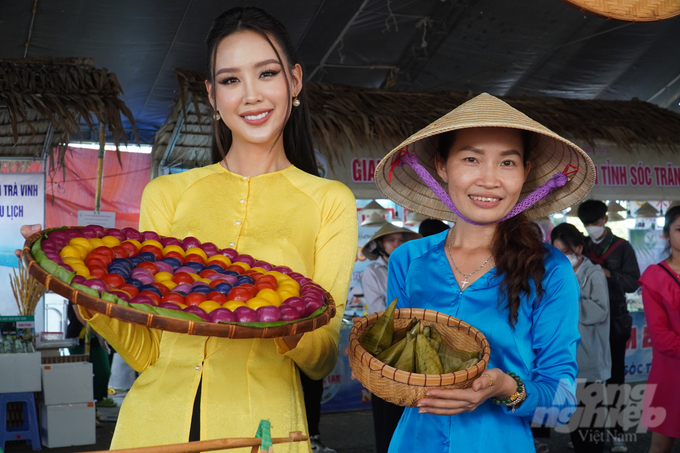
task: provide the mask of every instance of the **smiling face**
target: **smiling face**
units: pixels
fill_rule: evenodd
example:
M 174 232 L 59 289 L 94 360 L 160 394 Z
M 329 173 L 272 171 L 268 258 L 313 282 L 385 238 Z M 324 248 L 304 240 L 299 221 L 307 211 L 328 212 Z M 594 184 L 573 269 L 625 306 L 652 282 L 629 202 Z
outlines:
M 290 66 L 283 51 L 274 39 L 270 42 L 261 35 L 252 31 L 242 31 L 226 36 L 218 45 L 215 55 L 215 89 L 206 81 L 211 103 L 221 116 L 222 120 L 231 131 L 233 139 L 232 147 L 246 144 L 273 145 L 278 139 L 292 107 L 292 98 L 301 91 L 302 72 L 299 65 Z M 274 45 L 283 63 L 281 65 L 272 44 Z
M 474 128 L 458 130 L 454 142 L 449 151 L 445 162 L 438 155 L 435 161 L 438 175 L 448 182 L 448 192 L 454 204 L 463 216 L 472 221 L 480 223 L 495 222 L 504 217 L 516 205 L 531 164 L 523 162 L 524 150 L 522 135 L 518 129 L 494 128 Z

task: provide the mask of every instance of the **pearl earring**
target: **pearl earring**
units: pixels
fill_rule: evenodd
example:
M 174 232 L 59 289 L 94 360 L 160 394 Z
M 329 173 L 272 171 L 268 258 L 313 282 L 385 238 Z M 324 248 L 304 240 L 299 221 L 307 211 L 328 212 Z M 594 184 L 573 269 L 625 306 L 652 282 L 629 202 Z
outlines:
M 297 96 L 295 96 L 292 103 L 293 105 L 293 106 L 297 107 L 300 106 L 301 103 Z
M 218 121 L 222 118 L 221 117 L 218 111 L 217 112 L 217 109 L 213 115 L 213 119 L 217 121 Z

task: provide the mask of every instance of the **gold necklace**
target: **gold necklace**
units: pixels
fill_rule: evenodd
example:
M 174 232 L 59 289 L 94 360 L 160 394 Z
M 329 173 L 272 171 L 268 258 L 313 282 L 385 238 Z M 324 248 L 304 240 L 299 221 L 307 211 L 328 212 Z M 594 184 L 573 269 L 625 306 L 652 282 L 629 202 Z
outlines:
M 465 286 L 469 284 L 468 278 L 477 272 L 485 266 L 489 262 L 493 255 L 494 254 L 490 254 L 489 256 L 483 264 L 470 274 L 466 275 L 458 269 L 453 259 L 451 248 L 452 238 L 451 236 L 448 246 L 449 258 L 451 262 L 454 267 L 464 278 L 461 282 L 461 291 L 464 290 Z

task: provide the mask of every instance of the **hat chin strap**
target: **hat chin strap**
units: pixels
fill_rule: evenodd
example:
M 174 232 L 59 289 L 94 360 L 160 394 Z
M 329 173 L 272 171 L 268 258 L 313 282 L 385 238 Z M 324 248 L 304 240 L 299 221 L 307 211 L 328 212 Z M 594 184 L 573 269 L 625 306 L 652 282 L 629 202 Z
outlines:
M 448 194 L 429 172 L 421 165 L 417 156 L 407 151 L 402 154 L 397 165 L 402 166 L 406 164 L 412 167 L 415 172 L 421 179 L 448 208 L 457 216 L 461 219 L 471 224 L 483 226 L 498 223 L 508 219 L 522 212 L 549 195 L 555 190 L 564 186 L 568 181 L 567 175 L 563 173 L 554 174 L 547 182 L 533 191 L 526 197 L 515 205 L 511 211 L 501 219 L 493 222 L 479 223 L 471 220 L 462 215 L 455 206 Z
M 376 240 L 376 248 L 375 252 L 380 256 L 378 257 L 388 258 L 388 260 L 390 255 L 389 255 Z

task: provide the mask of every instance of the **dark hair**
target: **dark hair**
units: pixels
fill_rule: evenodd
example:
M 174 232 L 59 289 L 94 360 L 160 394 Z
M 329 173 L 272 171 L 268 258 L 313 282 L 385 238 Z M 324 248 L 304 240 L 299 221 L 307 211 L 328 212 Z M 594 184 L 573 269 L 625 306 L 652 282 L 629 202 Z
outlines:
M 265 11 L 255 7 L 234 7 L 223 13 L 214 20 L 206 38 L 208 70 L 207 68 L 208 79 L 211 84 L 214 98 L 215 84 L 215 64 L 217 47 L 223 39 L 237 32 L 250 31 L 260 34 L 270 43 L 284 69 L 283 73 L 288 83 L 288 71 L 283 62 L 282 58 L 272 40 L 277 42 L 291 67 L 300 62 L 285 27 L 281 23 Z M 305 83 L 297 97 L 301 106 L 293 107 L 282 131 L 283 144 L 286 156 L 290 162 L 298 168 L 318 177 L 318 170 L 310 130 L 311 129 L 307 104 Z M 226 155 L 232 143 L 231 130 L 220 120 L 213 122 L 213 134 L 211 154 L 214 163 L 221 161 Z M 292 96 L 289 92 L 289 109 L 292 104 Z
M 520 296 L 530 294 L 531 290 L 530 280 L 534 281 L 537 297 L 540 301 L 543 294 L 542 280 L 545 273 L 544 262 L 547 250 L 536 233 L 535 228 L 523 212 L 498 224 L 494 236 L 491 250 L 496 266 L 496 276 L 505 275 L 500 287 L 507 295 L 508 299 L 509 319 L 510 325 L 514 327 L 518 319 L 518 312 L 521 300 Z M 440 134 L 437 157 L 446 162 L 456 138 L 456 130 Z M 523 145 L 523 162 L 525 166 L 529 160 L 534 139 L 534 133 L 523 130 L 518 130 L 521 134 Z
M 543 230 L 542 229 L 539 224 L 533 221 L 530 222 L 530 223 L 535 233 L 541 242 L 544 242 L 545 239 Z
M 574 225 L 567 223 L 563 223 L 558 225 L 551 231 L 550 238 L 553 245 L 556 240 L 560 240 L 570 251 L 574 252 L 579 245 L 585 248 L 586 242 L 583 235 Z
M 418 231 L 421 236 L 425 237 L 440 233 L 449 229 L 449 226 L 442 221 L 437 219 L 426 219 L 419 224 L 419 229 Z
M 663 229 L 663 233 L 668 239 L 670 235 L 670 225 L 677 220 L 680 216 L 680 204 L 679 206 L 675 206 L 669 209 L 668 210 L 665 215 L 665 223 Z M 664 254 L 668 254 L 670 257 L 671 247 L 670 240 L 668 240 L 667 244 L 664 251 Z
M 585 200 L 578 208 L 577 214 L 579 218 L 584 225 L 590 225 L 595 223 L 604 218 L 607 214 L 607 205 L 603 202 L 599 200 Z

